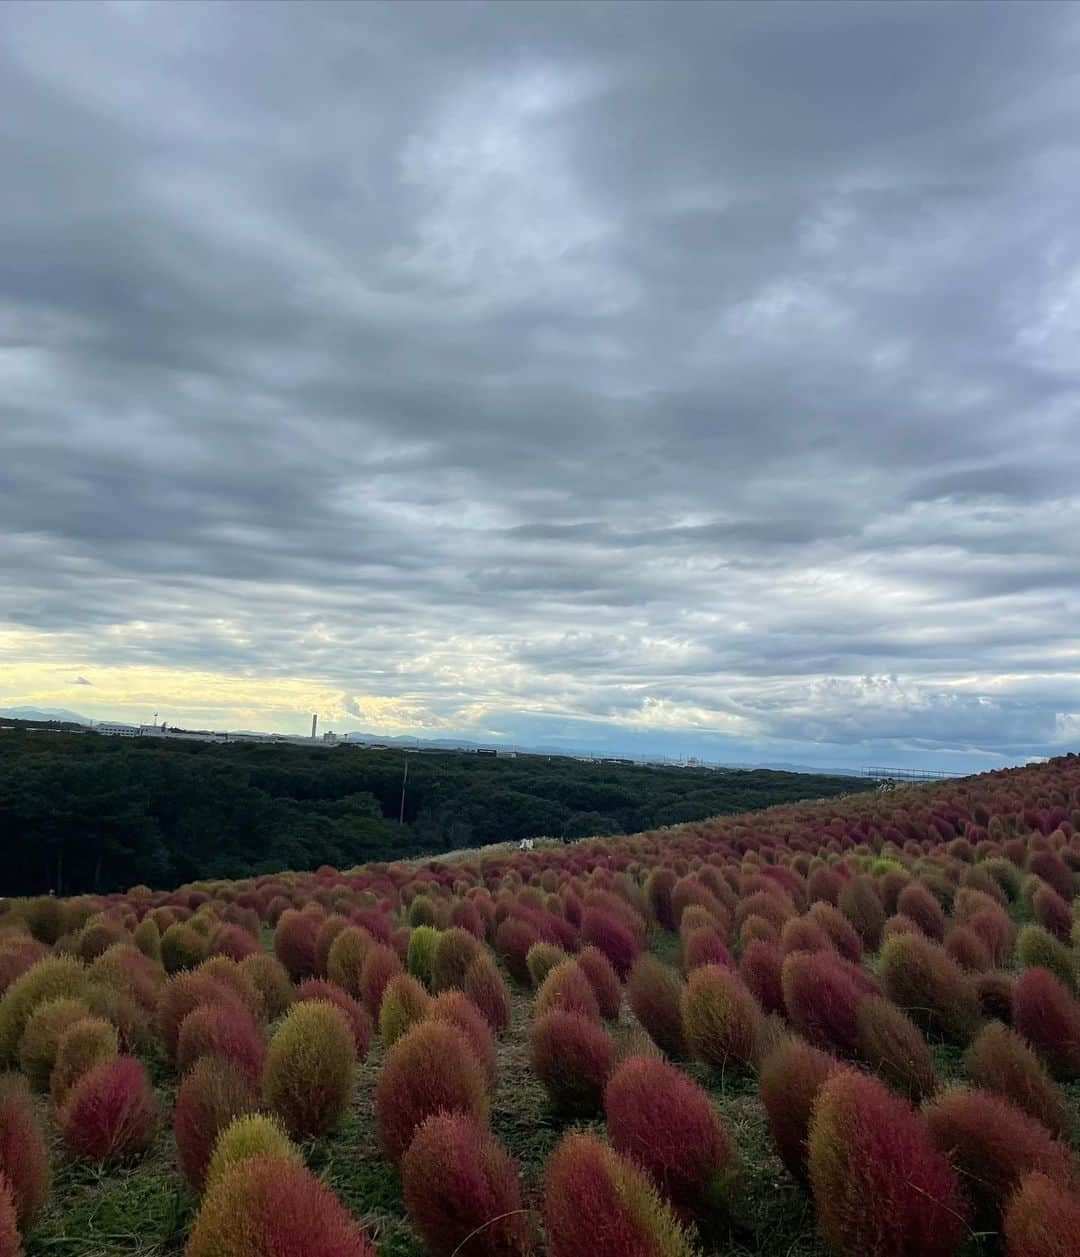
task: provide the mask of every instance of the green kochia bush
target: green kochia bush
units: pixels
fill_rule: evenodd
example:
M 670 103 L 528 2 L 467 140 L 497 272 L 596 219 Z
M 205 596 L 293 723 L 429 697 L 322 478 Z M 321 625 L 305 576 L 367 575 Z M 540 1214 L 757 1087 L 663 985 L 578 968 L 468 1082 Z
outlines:
M 1049 971 L 1075 995 L 1077 991 L 1077 967 L 1070 949 L 1039 924 L 1027 924 L 1020 932 L 1017 938 L 1016 949 L 1021 966 L 1025 968 L 1041 967 Z
M 439 931 L 430 926 L 421 925 L 412 930 L 409 940 L 407 963 L 408 972 L 430 990 L 433 983 L 433 968 L 436 949 L 439 941 Z
M 85 998 L 89 988 L 88 974 L 82 963 L 73 957 L 57 955 L 47 957 L 34 964 L 8 987 L 0 1001 L 0 1064 L 14 1064 L 26 1024 L 37 1007 L 45 1002 L 62 997 Z
M 353 1034 L 344 1013 L 332 1004 L 319 1001 L 306 1001 L 294 1005 L 276 1030 L 268 1048 L 263 1078 L 263 1095 L 266 1102 L 281 1119 L 292 1138 L 304 1138 L 334 1129 L 350 1103 L 356 1054 Z
M 973 980 L 952 959 L 941 946 L 919 935 L 903 934 L 888 939 L 881 950 L 880 977 L 887 995 L 925 1029 L 958 1041 L 968 1039 L 979 1026 L 979 1009 Z
M 279 1157 L 302 1163 L 299 1149 L 291 1141 L 277 1118 L 263 1113 L 248 1113 L 233 1118 L 217 1137 L 210 1160 L 205 1172 L 204 1188 L 208 1190 L 219 1179 L 237 1164 L 252 1157 Z
M 692 971 L 682 998 L 683 1027 L 692 1055 L 718 1072 L 748 1070 L 754 1060 L 756 1035 L 763 1015 L 756 1001 L 737 974 L 720 965 L 708 965 Z

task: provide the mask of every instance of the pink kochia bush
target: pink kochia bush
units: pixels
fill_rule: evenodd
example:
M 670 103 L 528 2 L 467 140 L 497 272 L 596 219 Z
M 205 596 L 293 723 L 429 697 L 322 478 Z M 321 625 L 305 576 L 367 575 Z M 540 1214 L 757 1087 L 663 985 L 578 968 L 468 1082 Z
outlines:
M 366 1239 L 362 1230 L 330 1190 L 299 1163 L 288 1158 L 259 1156 L 241 1161 L 213 1183 L 194 1222 L 185 1249 L 185 1257 L 374 1257 L 377 1251 Z
M 256 1112 L 259 1106 L 256 1090 L 247 1076 L 221 1057 L 203 1057 L 188 1073 L 180 1086 L 173 1115 L 173 1129 L 180 1169 L 188 1183 L 197 1190 L 201 1189 L 217 1137 L 235 1118 Z
M 496 1035 L 502 1035 L 509 1026 L 510 1014 L 509 994 L 506 985 L 490 957 L 486 953 L 479 956 L 473 961 L 465 975 L 464 993 L 482 1013 Z
M 759 1074 L 759 1091 L 777 1152 L 785 1167 L 792 1176 L 804 1183 L 808 1181 L 807 1142 L 813 1110 L 819 1091 L 827 1080 L 844 1067 L 837 1058 L 812 1046 L 797 1036 L 790 1036 L 776 1045 L 761 1063 Z
M 407 1215 L 434 1257 L 451 1257 L 459 1252 L 474 1257 L 516 1257 L 533 1251 L 527 1211 L 523 1209 L 517 1173 L 513 1161 L 484 1125 L 471 1115 L 459 1112 L 439 1112 L 427 1118 L 418 1128 L 400 1165 Z
M 663 1196 L 678 1208 L 698 1214 L 720 1203 L 736 1167 L 736 1155 L 724 1127 L 704 1090 L 678 1068 L 653 1056 L 634 1056 L 626 1060 L 610 1078 L 604 1093 L 604 1109 L 613 1146 L 643 1169 Z
M 634 1164 L 591 1135 L 574 1132 L 566 1135 L 551 1155 L 546 1168 L 544 1186 L 544 1218 L 549 1257 L 680 1257 L 693 1257 L 696 1251 L 687 1233 L 656 1192 L 650 1181 Z
M 844 1069 L 826 1081 L 817 1096 L 808 1139 L 810 1180 L 822 1230 L 839 1257 L 951 1257 L 964 1227 L 963 1208 L 952 1169 L 944 1155 L 936 1150 L 925 1123 L 907 1104 L 870 1076 Z
M 585 974 L 593 989 L 601 1016 L 606 1020 L 613 1021 L 618 1019 L 621 1004 L 622 990 L 618 976 L 608 958 L 597 947 L 587 946 L 576 957 L 577 964 Z
M 796 952 L 787 957 L 782 968 L 782 990 L 787 1014 L 791 1024 L 812 1042 L 820 1046 L 854 1053 L 859 1040 L 858 1007 L 864 997 L 877 992 L 876 984 L 869 974 L 835 954 Z
M 249 1012 L 240 1006 L 214 1004 L 198 1007 L 188 1014 L 180 1026 L 177 1048 L 177 1068 L 182 1073 L 186 1073 L 198 1060 L 207 1055 L 219 1055 L 228 1060 L 255 1082 L 261 1077 L 266 1055 L 266 1044 Z
M 156 1123 L 156 1107 L 148 1076 L 141 1062 L 132 1057 L 122 1056 L 95 1066 L 87 1072 L 69 1094 L 60 1113 L 60 1124 L 66 1146 L 73 1154 L 101 1161 L 126 1158 L 144 1150 L 150 1142 Z
M 629 971 L 639 950 L 638 942 L 629 926 L 613 912 L 605 909 L 592 907 L 585 910 L 582 921 L 582 938 L 588 944 L 596 947 L 609 961 L 620 979 L 624 979 Z
M 1028 968 L 1020 975 L 1013 989 L 1012 1003 L 1015 1028 L 1046 1061 L 1051 1072 L 1059 1079 L 1069 1081 L 1080 1077 L 1080 1004 L 1054 976 L 1043 968 Z
M 488 1116 L 488 1097 L 483 1072 L 461 1030 L 445 1022 L 430 1020 L 414 1026 L 397 1041 L 387 1055 L 376 1086 L 375 1098 L 380 1145 L 388 1159 L 399 1161 L 409 1147 L 416 1129 L 429 1117 L 441 1111 L 465 1113 L 485 1124 Z
M 578 1013 L 556 1008 L 534 1022 L 530 1038 L 530 1061 L 532 1069 L 546 1090 L 555 1108 L 563 1113 L 587 1115 L 598 1112 L 601 1106 L 604 1088 L 612 1068 L 614 1052 L 610 1036 L 597 1022 Z

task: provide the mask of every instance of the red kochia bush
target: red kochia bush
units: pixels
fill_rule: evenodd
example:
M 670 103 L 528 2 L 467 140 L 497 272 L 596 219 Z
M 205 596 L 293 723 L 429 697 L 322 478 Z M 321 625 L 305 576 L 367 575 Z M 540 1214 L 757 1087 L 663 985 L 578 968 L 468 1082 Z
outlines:
M 831 952 L 835 951 L 830 937 L 818 923 L 808 916 L 792 917 L 784 925 L 780 938 L 780 946 L 785 955 L 797 951 L 820 952 Z
M 738 975 L 722 966 L 710 965 L 694 971 L 690 976 L 681 1001 L 684 1030 L 688 1046 L 693 1056 L 720 1073 L 728 1069 L 748 1070 L 754 1058 L 756 1037 L 762 1018 L 761 1009 Z
M 175 1060 L 181 1023 L 196 1008 L 204 1005 L 213 1004 L 235 1007 L 242 1007 L 239 997 L 233 989 L 221 980 L 204 973 L 189 971 L 183 971 L 171 978 L 163 987 L 158 1008 L 158 1029 L 166 1049 L 171 1059 Z
M 1073 919 L 1071 905 L 1050 886 L 1043 884 L 1036 889 L 1032 897 L 1032 903 L 1035 919 L 1047 930 L 1062 942 L 1069 943 Z
M 127 1157 L 143 1150 L 150 1142 L 156 1121 L 155 1101 L 145 1067 L 136 1058 L 121 1056 L 96 1066 L 87 1072 L 71 1091 L 59 1115 L 65 1144 L 71 1153 L 101 1161 Z
M 876 992 L 876 984 L 868 974 L 833 953 L 793 953 L 785 959 L 782 970 L 782 987 L 786 1011 L 791 1024 L 811 1041 L 821 1046 L 852 1052 L 858 1048 L 857 1010 L 861 999 Z
M 759 1090 L 778 1155 L 789 1173 L 801 1182 L 808 1181 L 807 1158 L 807 1140 L 814 1104 L 823 1083 L 844 1066 L 835 1057 L 815 1048 L 799 1037 L 792 1035 L 778 1044 L 762 1061 L 759 1072 Z
M 1055 852 L 1048 850 L 1041 850 L 1033 853 L 1028 861 L 1028 870 L 1044 880 L 1049 885 L 1066 901 L 1070 902 L 1075 892 L 1075 883 L 1074 876 L 1068 865 Z
M 376 1250 L 366 1239 L 362 1230 L 329 1189 L 300 1164 L 288 1158 L 258 1156 L 245 1159 L 214 1180 L 192 1225 L 184 1257 L 312 1257 L 376 1257 Z
M 266 1044 L 249 1012 L 240 1006 L 220 1005 L 204 1005 L 192 1011 L 181 1023 L 176 1056 L 179 1072 L 186 1073 L 202 1056 L 219 1055 L 230 1061 L 255 1083 L 261 1076 L 266 1054 Z
M 417 1130 L 400 1166 L 407 1215 L 434 1257 L 453 1257 L 457 1252 L 472 1257 L 514 1257 L 532 1252 L 530 1229 L 522 1204 L 516 1168 L 508 1154 L 482 1124 L 468 1114 L 442 1112 L 427 1118 Z
M 817 901 L 812 904 L 808 914 L 827 934 L 836 950 L 846 959 L 857 964 L 861 960 L 863 948 L 858 934 L 841 912 L 831 902 Z
M 877 950 L 885 920 L 883 907 L 874 885 L 873 879 L 865 875 L 859 875 L 848 881 L 841 890 L 837 905 L 858 934 L 864 946 L 871 951 Z
M 342 988 L 331 982 L 318 979 L 308 979 L 297 986 L 294 997 L 294 1005 L 305 1001 L 322 1001 L 332 1004 L 343 1013 L 352 1032 L 357 1058 L 362 1061 L 368 1050 L 373 1032 L 373 1024 L 367 1012 L 349 995 Z
M 1075 1257 L 1080 1229 L 1080 1197 L 1043 1174 L 1034 1172 L 1025 1176 L 1006 1207 L 1003 1224 L 1006 1257 Z
M 461 1030 L 481 1067 L 488 1085 L 494 1086 L 497 1073 L 497 1058 L 491 1029 L 481 1013 L 460 990 L 448 990 L 436 997 L 429 1006 L 428 1018 L 455 1026 Z
M 486 953 L 477 957 L 470 966 L 465 977 L 464 993 L 472 1001 L 485 1017 L 494 1032 L 500 1036 L 509 1027 L 510 1013 L 509 992 L 495 965 Z
M 703 926 L 691 931 L 684 940 L 682 951 L 682 964 L 684 973 L 688 974 L 695 969 L 707 964 L 717 964 L 734 969 L 734 961 L 718 930 L 711 926 Z
M 605 955 L 620 978 L 624 979 L 630 969 L 639 950 L 639 946 L 630 927 L 613 912 L 602 908 L 588 907 L 583 914 L 581 933 L 585 943 L 594 946 Z
M 1015 1027 L 1045 1060 L 1054 1076 L 1066 1081 L 1080 1077 L 1080 1002 L 1076 1001 L 1061 982 L 1043 968 L 1024 969 L 1013 989 L 1013 1019 Z
M 933 895 L 921 882 L 913 881 L 903 888 L 897 899 L 897 911 L 915 921 L 926 936 L 937 942 L 943 942 L 946 929 L 946 921 L 940 905 Z
M 380 1145 L 389 1159 L 399 1161 L 408 1148 L 417 1127 L 430 1116 L 441 1111 L 467 1113 L 484 1124 L 488 1118 L 488 1099 L 483 1073 L 464 1035 L 457 1027 L 430 1019 L 412 1027 L 396 1042 L 387 1055 L 376 1086 L 375 1097 Z
M 393 948 L 385 944 L 372 944 L 364 959 L 360 979 L 360 997 L 372 1018 L 377 1021 L 381 1005 L 383 993 L 388 983 L 402 971 L 401 963 Z
M 647 1173 L 663 1196 L 676 1206 L 697 1213 L 718 1204 L 736 1167 L 736 1155 L 723 1125 L 703 1089 L 678 1068 L 653 1056 L 633 1056 L 626 1060 L 611 1077 L 604 1092 L 604 1106 L 609 1132 L 615 1149 L 631 1159 Z
M 926 1120 L 937 1146 L 948 1155 L 960 1173 L 966 1193 L 973 1205 L 977 1221 L 996 1226 L 1010 1195 L 1027 1173 L 1038 1170 L 1066 1188 L 1076 1189 L 1075 1170 L 1069 1150 L 1050 1135 L 1045 1126 L 1000 1097 L 984 1091 L 953 1089 L 938 1096 L 925 1110 Z
M 593 989 L 601 1016 L 606 1020 L 617 1020 L 621 1006 L 622 990 L 618 976 L 608 958 L 596 947 L 586 946 L 575 958 L 578 965 L 585 974 Z
M 779 944 L 758 940 L 754 940 L 746 944 L 740 958 L 738 969 L 740 976 L 766 1014 L 775 1013 L 783 1014 L 785 1010 L 781 977 L 784 960 L 784 954 Z
M 627 982 L 627 999 L 633 1013 L 657 1046 L 670 1057 L 683 1060 L 689 1054 L 683 1027 L 681 1002 L 685 983 L 678 972 L 648 952 L 643 952 L 634 963 Z
M 565 1136 L 551 1155 L 546 1168 L 544 1186 L 544 1217 L 549 1257 L 595 1257 L 618 1254 L 622 1257 L 692 1257 L 696 1251 L 688 1236 L 642 1172 L 628 1160 L 589 1134 L 573 1132 Z
M 529 950 L 540 938 L 538 931 L 530 922 L 516 917 L 507 917 L 497 928 L 494 938 L 494 947 L 513 978 L 523 984 L 528 984 L 529 978 L 526 962 L 526 957 Z
M 33 1107 L 26 1080 L 19 1074 L 2 1074 L 0 1078 L 0 1172 L 10 1188 L 19 1229 L 25 1231 L 36 1219 L 48 1194 L 51 1176 L 44 1137 Z
M 808 1140 L 810 1180 L 822 1230 L 839 1257 L 950 1257 L 963 1230 L 963 1210 L 954 1175 L 945 1156 L 937 1151 L 925 1124 L 906 1102 L 892 1094 L 878 1080 L 852 1070 L 844 1070 L 823 1083 L 816 1102 Z
M 610 1036 L 598 1023 L 578 1013 L 555 1008 L 534 1022 L 530 1038 L 530 1061 L 532 1069 L 546 1090 L 555 1108 L 566 1113 L 588 1115 L 599 1111 L 605 1085 L 613 1064 L 613 1046 Z
M 305 912 L 288 909 L 279 918 L 274 936 L 274 951 L 277 958 L 285 967 L 295 982 L 314 975 L 318 968 L 317 946 L 318 934 L 322 923 L 320 919 Z
M 217 1137 L 236 1117 L 258 1111 L 258 1099 L 251 1081 L 237 1068 L 221 1058 L 205 1057 L 198 1061 L 184 1079 L 178 1092 L 173 1118 L 173 1128 L 180 1168 L 188 1183 L 197 1190 L 201 1189 Z
M 543 981 L 534 1000 L 534 1016 L 539 1017 L 556 1008 L 578 1013 L 596 1022 L 600 1017 L 598 1004 L 592 986 L 584 972 L 574 959 L 567 959 L 552 968 Z

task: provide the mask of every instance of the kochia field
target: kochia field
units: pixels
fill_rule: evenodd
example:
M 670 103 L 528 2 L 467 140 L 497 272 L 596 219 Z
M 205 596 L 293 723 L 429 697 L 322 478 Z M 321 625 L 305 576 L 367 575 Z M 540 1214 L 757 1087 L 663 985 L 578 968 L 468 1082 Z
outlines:
M 1066 1257 L 1080 1253 L 1080 1176 L 1076 1153 L 1080 1095 L 1080 757 L 958 780 L 793 805 L 629 836 L 516 849 L 493 847 L 425 863 L 384 863 L 65 899 L 7 900 L 0 920 L 0 1254 L 187 1254 L 191 1257 L 540 1257 L 674 1257 L 719 1254 L 945 1257 L 954 1254 Z

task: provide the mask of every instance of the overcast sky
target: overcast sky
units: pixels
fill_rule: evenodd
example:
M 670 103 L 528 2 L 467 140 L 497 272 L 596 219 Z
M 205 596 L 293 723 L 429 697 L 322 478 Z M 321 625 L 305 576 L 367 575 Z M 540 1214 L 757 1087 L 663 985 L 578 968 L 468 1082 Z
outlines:
M 587 4 L 202 5 L 182 4 L 2 4 L 0 27 L 0 704 L 61 707 L 100 717 L 304 731 L 318 709 L 323 727 L 803 763 L 988 766 L 1080 746 L 1080 353 L 1080 7 L 1067 4 Z

